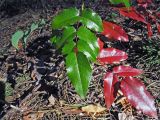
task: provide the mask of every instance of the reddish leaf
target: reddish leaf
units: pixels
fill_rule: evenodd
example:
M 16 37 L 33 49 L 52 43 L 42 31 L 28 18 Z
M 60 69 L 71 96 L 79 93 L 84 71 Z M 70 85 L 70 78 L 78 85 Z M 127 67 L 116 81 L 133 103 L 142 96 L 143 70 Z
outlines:
M 106 49 L 102 49 L 99 54 L 97 59 L 98 59 L 100 63 L 110 64 L 115 63 L 120 63 L 118 62 L 123 61 L 127 59 L 128 58 L 127 54 L 123 51 L 113 48 L 104 48 Z
M 128 11 L 128 8 L 119 8 L 119 10 L 120 14 L 126 17 L 128 17 L 135 20 L 142 22 L 147 24 L 147 23 L 144 16 L 136 12 L 135 8 L 134 7 L 130 7 Z
M 113 40 L 117 40 L 127 42 L 129 41 L 128 36 L 124 30 L 123 29 L 123 28 L 111 22 L 103 21 L 103 25 L 104 31 L 101 33 L 110 39 Z
M 119 10 L 120 14 L 126 17 L 129 17 L 130 18 L 144 23 L 147 24 L 148 33 L 148 37 L 151 37 L 153 35 L 152 31 L 151 24 L 146 21 L 144 16 L 140 14 L 136 11 L 134 7 L 130 7 L 129 11 L 127 8 L 119 8 Z M 154 16 L 150 16 L 153 20 L 154 21 L 155 21 L 155 17 Z
M 147 5 L 152 3 L 152 0 L 137 0 L 139 6 L 141 6 L 145 8 L 146 8 L 149 6 Z
M 107 72 L 104 78 L 104 91 L 105 101 L 107 108 L 108 110 L 114 101 L 117 93 L 117 92 L 119 88 L 118 87 L 118 78 L 115 74 L 114 76 L 112 72 L 108 72 L 108 74 Z
M 124 77 L 131 76 L 135 76 L 139 75 L 143 73 L 143 71 L 135 68 L 133 68 L 130 66 L 118 66 L 113 68 L 113 72 L 117 74 L 119 76 L 126 76 Z
M 104 45 L 104 44 L 100 38 L 98 38 L 98 43 L 100 50 L 102 50 Z
M 131 77 L 126 77 L 126 78 L 122 80 L 121 85 L 121 89 L 124 95 L 125 96 L 126 96 L 128 100 L 137 110 L 141 111 L 145 114 L 150 116 L 153 117 L 157 118 L 157 113 L 154 103 L 154 99 L 147 90 L 146 90 L 144 85 L 139 79 Z
M 152 28 L 150 23 L 147 24 L 148 33 L 148 37 L 151 37 L 153 35 Z
M 138 3 L 152 3 L 152 0 L 137 0 Z

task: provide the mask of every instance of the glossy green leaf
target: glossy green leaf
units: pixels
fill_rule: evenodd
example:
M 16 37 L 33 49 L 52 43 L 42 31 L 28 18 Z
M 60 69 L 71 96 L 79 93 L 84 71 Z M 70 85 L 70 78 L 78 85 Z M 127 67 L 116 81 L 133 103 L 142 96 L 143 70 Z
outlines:
M 59 40 L 60 42 L 61 37 L 55 36 L 53 36 L 50 40 L 52 44 L 54 44 L 58 42 Z
M 91 29 L 98 32 L 102 32 L 103 29 L 101 17 L 96 13 L 90 9 L 84 9 L 81 14 L 80 20 L 86 27 L 87 25 L 87 28 Z
M 80 52 L 76 53 L 72 52 L 66 57 L 66 62 L 67 72 L 68 76 L 72 83 L 76 91 L 80 96 L 81 98 L 85 98 L 86 95 L 88 90 L 89 85 L 91 78 L 91 74 L 92 72 L 90 64 L 88 60 L 84 54 Z
M 77 44 L 78 50 L 79 51 L 85 54 L 89 60 L 94 61 L 96 61 L 96 56 L 95 51 L 91 49 L 91 48 L 87 42 L 83 40 L 79 40 Z
M 72 41 L 73 40 L 75 36 L 76 30 L 74 27 L 66 27 L 63 32 L 62 37 L 59 41 L 56 41 L 56 45 L 57 49 L 61 48 L 63 46 L 65 46 L 63 45 L 67 42 L 65 41 Z
M 121 4 L 121 3 L 125 4 L 126 7 L 130 7 L 130 3 L 129 0 L 108 0 L 113 4 Z
M 14 46 L 17 50 L 18 48 L 18 44 L 20 40 L 20 38 L 21 40 L 24 34 L 25 33 L 21 30 L 20 30 L 16 32 L 12 35 L 11 42 L 13 47 Z
M 54 18 L 52 21 L 52 28 L 55 29 L 60 29 L 66 27 L 66 26 L 75 24 L 79 19 L 78 15 L 79 17 L 79 10 L 75 8 L 68 8 L 70 9 L 65 9 L 62 11 L 55 17 Z
M 73 49 L 75 45 L 74 41 L 71 41 L 67 44 L 65 44 L 62 50 L 62 53 L 65 54 L 63 55 L 68 54 L 72 51 L 73 51 Z
M 94 52 L 96 56 L 98 55 L 99 51 L 99 46 L 97 40 L 97 38 L 94 33 L 93 34 L 90 30 L 83 26 L 82 26 L 78 29 L 77 33 L 77 37 L 78 35 L 79 39 L 86 41 L 89 45 L 89 46 Z

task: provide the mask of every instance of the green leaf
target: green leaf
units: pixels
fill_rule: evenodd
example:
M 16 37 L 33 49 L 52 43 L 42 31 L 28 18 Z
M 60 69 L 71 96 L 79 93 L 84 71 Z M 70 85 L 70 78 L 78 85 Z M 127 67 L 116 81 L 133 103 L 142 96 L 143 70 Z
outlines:
M 97 40 L 97 38 L 94 33 L 93 34 L 90 30 L 83 26 L 82 26 L 78 29 L 77 33 L 77 37 L 78 35 L 79 39 L 86 41 L 91 49 L 93 50 L 95 55 L 97 56 L 99 52 L 99 46 Z
M 89 62 L 85 55 L 83 53 L 79 52 L 77 54 L 73 52 L 71 52 L 66 58 L 66 62 L 67 72 L 68 76 L 72 83 L 75 88 L 76 92 L 80 95 L 81 98 L 85 98 L 86 95 L 88 90 L 89 84 L 90 83 L 92 70 Z
M 74 27 L 66 27 L 63 32 L 62 37 L 59 41 L 56 41 L 56 45 L 57 49 L 61 48 L 65 43 L 67 41 L 72 41 L 73 40 L 75 36 L 76 30 Z
M 66 27 L 66 26 L 75 24 L 79 19 L 78 15 L 79 17 L 79 10 L 75 8 L 68 8 L 70 9 L 65 9 L 58 14 L 52 21 L 52 28 L 55 29 L 60 29 Z
M 58 40 L 59 42 L 61 38 L 56 36 L 53 36 L 50 40 L 52 44 L 56 43 Z
M 82 12 L 80 19 L 81 22 L 90 29 L 91 29 L 98 32 L 102 32 L 103 30 L 102 21 L 100 16 L 96 13 L 90 9 L 84 9 Z
M 74 41 L 72 41 L 67 44 L 65 44 L 62 50 L 62 52 L 65 56 L 65 54 L 69 54 L 73 49 L 75 45 Z
M 130 7 L 130 3 L 129 0 L 108 0 L 113 4 L 121 4 L 121 3 L 125 4 L 126 7 Z
M 21 30 L 20 30 L 16 32 L 12 35 L 11 42 L 13 47 L 14 46 L 17 50 L 18 48 L 18 44 L 20 40 L 20 38 L 21 40 L 24 34 L 25 33 Z
M 78 51 L 79 51 L 85 54 L 88 59 L 92 61 L 96 61 L 96 60 L 97 54 L 96 56 L 94 49 L 93 51 L 87 42 L 83 40 L 79 40 L 77 44 Z
M 38 28 L 38 24 L 34 23 L 32 23 L 31 28 L 30 34 L 32 32 Z
M 39 26 L 45 25 L 46 23 L 47 22 L 43 19 L 41 19 L 40 23 L 39 21 Z

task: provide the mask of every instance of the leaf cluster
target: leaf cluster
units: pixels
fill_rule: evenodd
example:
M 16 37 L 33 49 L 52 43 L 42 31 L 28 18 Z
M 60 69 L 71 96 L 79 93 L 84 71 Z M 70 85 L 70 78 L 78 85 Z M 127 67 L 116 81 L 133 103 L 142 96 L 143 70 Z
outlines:
M 90 63 L 95 62 L 99 52 L 99 48 L 96 35 L 95 33 L 98 32 L 102 32 L 102 29 L 103 30 L 101 17 L 96 13 L 90 9 L 85 9 L 81 10 L 81 11 L 75 8 L 68 8 L 70 9 L 65 9 L 61 11 L 58 15 L 54 17 L 52 21 L 53 37 L 51 38 L 51 42 L 55 45 L 57 49 L 62 51 L 63 55 L 67 56 L 66 57 L 66 60 L 67 74 L 73 85 L 78 94 L 83 98 L 86 96 L 91 78 L 92 71 Z

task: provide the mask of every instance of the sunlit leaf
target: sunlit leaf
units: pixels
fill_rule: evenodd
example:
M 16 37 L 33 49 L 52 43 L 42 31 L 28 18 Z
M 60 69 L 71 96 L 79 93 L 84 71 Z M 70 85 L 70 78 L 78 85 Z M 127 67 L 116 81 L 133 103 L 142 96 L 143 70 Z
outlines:
M 97 56 L 99 52 L 99 46 L 97 40 L 97 38 L 94 33 L 93 34 L 90 30 L 83 26 L 82 26 L 78 29 L 77 33 L 77 37 L 78 35 L 79 39 L 86 41 L 89 45 L 89 47 L 93 50 L 95 55 Z
M 126 66 L 120 65 L 122 66 L 118 66 L 113 68 L 113 72 L 117 74 L 119 76 L 126 76 L 124 77 L 129 76 L 137 76 L 143 73 L 143 71 L 135 68 L 133 68 L 130 66 Z
M 138 110 L 143 112 L 143 113 L 152 117 L 158 118 L 157 117 L 157 113 L 154 101 L 154 99 L 146 89 L 144 85 L 139 79 L 131 77 L 127 77 L 123 79 L 121 83 L 121 89 L 124 95 L 125 96 L 126 96 L 128 100 L 131 104 L 132 105 Z
M 11 45 L 17 49 L 19 49 L 18 42 L 19 44 L 20 38 L 21 40 L 24 34 L 25 33 L 21 30 L 20 30 L 16 32 L 12 35 L 11 42 L 13 44 Z
M 97 54 L 96 56 L 95 52 L 89 45 L 86 41 L 80 39 L 77 44 L 78 51 L 79 51 L 85 54 L 89 60 L 94 61 L 96 61 Z
M 107 72 L 104 78 L 104 90 L 105 102 L 108 110 L 114 101 L 116 97 L 117 92 L 119 88 L 118 87 L 118 77 L 111 72 Z
M 111 40 L 117 40 L 127 42 L 129 41 L 128 36 L 124 30 L 123 29 L 123 28 L 111 22 L 103 21 L 103 26 L 104 30 L 103 30 L 102 34 L 109 38 Z
M 66 58 L 66 64 L 67 72 L 68 76 L 72 83 L 72 84 L 74 87 L 76 91 L 80 96 L 81 98 L 85 98 L 86 95 L 88 90 L 89 85 L 91 78 L 91 74 L 92 70 L 89 62 L 85 55 L 83 53 L 79 52 L 77 54 L 73 52 L 71 52 L 71 54 L 70 52 Z
M 75 8 L 68 8 L 70 9 L 65 9 L 62 11 L 56 16 L 54 18 L 52 21 L 52 28 L 55 29 L 60 29 L 66 27 L 66 26 L 75 24 L 79 19 L 78 15 L 79 17 L 79 10 Z
M 123 61 L 127 59 L 128 58 L 127 54 L 123 51 L 113 48 L 104 48 L 106 49 L 102 49 L 99 54 L 97 59 L 98 59 L 99 62 L 103 64 L 107 64 L 118 63 L 121 61 Z
M 80 20 L 86 27 L 87 25 L 87 28 L 91 29 L 98 32 L 102 32 L 102 30 L 103 30 L 101 17 L 96 13 L 90 9 L 84 9 L 81 14 Z

